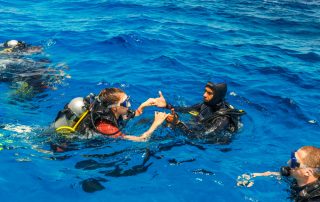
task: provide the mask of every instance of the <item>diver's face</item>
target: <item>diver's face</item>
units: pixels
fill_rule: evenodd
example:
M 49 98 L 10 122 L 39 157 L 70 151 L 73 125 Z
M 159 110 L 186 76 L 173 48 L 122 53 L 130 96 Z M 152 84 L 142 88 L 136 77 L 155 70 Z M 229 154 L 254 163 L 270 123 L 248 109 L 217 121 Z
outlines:
M 203 98 L 204 102 L 208 102 L 213 99 L 214 95 L 214 91 L 208 87 L 205 87 L 205 92 L 204 90 Z
M 297 150 L 293 155 L 295 155 L 288 161 L 288 165 L 292 168 L 291 169 L 290 173 L 293 178 L 297 179 L 297 180 L 305 177 L 306 176 L 308 167 L 304 165 L 303 166 L 302 159 L 300 158 L 304 158 L 306 154 L 306 152 L 301 150 Z M 293 157 L 295 157 L 297 163 L 293 164 L 296 166 L 292 166 Z
M 119 106 L 117 106 L 117 110 L 120 115 L 126 115 L 128 112 L 130 106 L 128 106 L 128 104 L 125 105 L 122 103 L 129 102 L 128 100 L 128 96 L 126 94 L 122 93 L 121 93 L 120 97 Z

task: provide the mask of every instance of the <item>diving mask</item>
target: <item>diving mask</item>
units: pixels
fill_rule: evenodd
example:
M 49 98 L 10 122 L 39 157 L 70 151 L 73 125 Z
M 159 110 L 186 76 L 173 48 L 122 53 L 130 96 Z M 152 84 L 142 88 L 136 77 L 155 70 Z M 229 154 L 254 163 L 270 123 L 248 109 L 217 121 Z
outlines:
M 131 106 L 130 99 L 129 101 L 130 97 L 126 95 L 121 101 L 120 103 L 116 104 L 112 104 L 107 107 L 110 108 L 120 106 L 127 108 L 130 108 Z
M 300 164 L 297 159 L 295 155 L 295 154 L 297 150 L 296 150 L 292 152 L 291 153 L 290 159 L 288 163 L 289 166 L 283 166 L 280 168 L 280 172 L 281 176 L 283 176 L 287 177 L 291 175 L 291 170 L 297 168 L 301 167 L 300 166 Z
M 129 96 L 126 96 L 120 104 L 120 106 L 124 107 L 129 108 L 131 107 L 130 98 Z
M 296 151 L 292 151 L 294 152 L 291 152 L 291 157 L 289 163 L 290 168 L 294 169 L 295 168 L 299 168 L 300 166 L 300 164 L 297 159 L 295 155 Z

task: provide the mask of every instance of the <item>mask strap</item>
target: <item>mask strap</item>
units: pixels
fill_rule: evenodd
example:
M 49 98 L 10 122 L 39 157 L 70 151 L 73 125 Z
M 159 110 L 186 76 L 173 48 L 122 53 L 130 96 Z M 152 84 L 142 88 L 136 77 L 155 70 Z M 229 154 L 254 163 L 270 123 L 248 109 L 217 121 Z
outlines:
M 127 94 L 124 99 L 122 99 L 119 103 L 106 106 L 108 107 L 106 108 L 118 107 L 116 106 L 121 106 L 121 103 L 126 102 L 128 98 Z

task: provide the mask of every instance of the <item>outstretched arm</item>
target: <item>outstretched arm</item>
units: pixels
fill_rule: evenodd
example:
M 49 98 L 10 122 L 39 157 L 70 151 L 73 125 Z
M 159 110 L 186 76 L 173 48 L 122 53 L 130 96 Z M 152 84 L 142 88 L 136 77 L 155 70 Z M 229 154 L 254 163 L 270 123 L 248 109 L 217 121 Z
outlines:
M 267 171 L 268 172 L 258 173 L 252 173 L 252 177 L 269 176 L 280 176 L 280 173 L 279 172 L 275 172 Z
M 154 121 L 148 130 L 141 135 L 139 136 L 135 136 L 127 135 L 123 136 L 123 138 L 129 140 L 139 142 L 144 142 L 148 140 L 151 136 L 153 132 L 157 129 L 159 125 L 161 125 L 168 115 L 169 114 L 167 114 L 163 112 L 155 112 L 155 117 Z

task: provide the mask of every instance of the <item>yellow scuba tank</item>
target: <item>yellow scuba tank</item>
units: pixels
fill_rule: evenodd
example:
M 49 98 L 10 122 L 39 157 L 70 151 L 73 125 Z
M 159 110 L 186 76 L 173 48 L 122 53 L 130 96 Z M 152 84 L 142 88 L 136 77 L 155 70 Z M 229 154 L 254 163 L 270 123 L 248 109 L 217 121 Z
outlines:
M 60 111 L 57 118 L 53 125 L 56 131 L 56 132 L 63 133 L 72 133 L 76 131 L 76 129 L 83 119 L 85 118 L 89 111 L 86 106 L 83 97 L 78 97 L 73 99 L 72 99 L 68 105 L 67 106 L 66 105 L 64 110 Z

